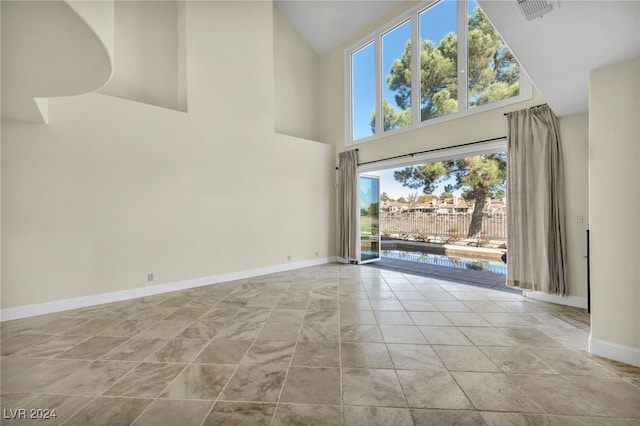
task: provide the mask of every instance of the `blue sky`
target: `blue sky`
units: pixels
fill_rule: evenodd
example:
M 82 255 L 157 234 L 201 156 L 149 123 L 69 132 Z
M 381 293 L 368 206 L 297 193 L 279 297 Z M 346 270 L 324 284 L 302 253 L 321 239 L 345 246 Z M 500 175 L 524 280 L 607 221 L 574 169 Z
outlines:
M 367 173 L 373 175 L 380 177 L 380 194 L 386 192 L 389 197 L 395 200 L 402 196 L 407 200 L 407 195 L 416 191 L 419 195 L 423 194 L 422 189 L 412 189 L 404 186 L 399 182 L 396 181 L 394 177 L 394 170 L 399 170 L 403 168 L 397 169 L 388 169 Z M 447 183 L 451 184 L 455 184 L 455 179 L 451 179 L 451 180 L 441 184 L 437 187 L 433 194 L 439 196 L 444 191 L 444 187 Z M 453 192 L 460 194 L 460 190 Z

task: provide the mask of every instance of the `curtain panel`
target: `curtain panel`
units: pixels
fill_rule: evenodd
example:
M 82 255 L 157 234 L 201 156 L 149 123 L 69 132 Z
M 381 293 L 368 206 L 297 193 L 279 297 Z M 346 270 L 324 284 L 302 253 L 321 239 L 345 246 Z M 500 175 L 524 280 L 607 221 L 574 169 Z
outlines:
M 347 262 L 358 260 L 357 245 L 358 188 L 358 155 L 357 150 L 350 150 L 339 154 L 339 174 L 338 197 L 338 256 Z
M 525 290 L 541 291 L 566 296 L 568 292 L 567 283 L 564 190 L 563 163 L 557 118 L 547 104 L 533 108 L 508 113 L 508 134 L 507 243 L 508 252 L 507 285 Z

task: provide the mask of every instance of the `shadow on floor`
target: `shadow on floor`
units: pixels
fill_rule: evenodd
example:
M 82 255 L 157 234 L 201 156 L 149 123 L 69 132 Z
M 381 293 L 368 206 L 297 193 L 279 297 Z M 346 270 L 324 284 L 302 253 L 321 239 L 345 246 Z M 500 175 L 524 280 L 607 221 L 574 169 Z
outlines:
M 382 257 L 380 261 L 373 262 L 365 265 L 383 269 L 405 272 L 416 275 L 441 279 L 488 288 L 520 294 L 523 292 L 519 289 L 515 289 L 506 286 L 506 276 L 501 274 L 492 273 L 492 272 L 453 268 L 441 266 Z

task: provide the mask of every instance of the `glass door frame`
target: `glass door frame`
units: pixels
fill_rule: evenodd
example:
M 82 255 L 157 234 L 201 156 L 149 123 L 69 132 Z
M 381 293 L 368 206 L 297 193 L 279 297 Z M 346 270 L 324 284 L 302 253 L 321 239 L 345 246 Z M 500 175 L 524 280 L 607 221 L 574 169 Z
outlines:
M 381 235 L 379 227 L 380 225 L 380 178 L 379 176 L 362 173 L 359 173 L 358 180 L 358 212 L 357 219 L 358 241 L 358 264 L 364 264 L 381 260 Z M 369 259 L 363 260 L 362 255 L 362 242 L 363 244 L 361 229 L 361 207 L 362 209 L 361 201 L 361 178 L 374 179 L 377 183 L 377 192 L 376 196 L 378 208 L 377 209 L 377 256 Z

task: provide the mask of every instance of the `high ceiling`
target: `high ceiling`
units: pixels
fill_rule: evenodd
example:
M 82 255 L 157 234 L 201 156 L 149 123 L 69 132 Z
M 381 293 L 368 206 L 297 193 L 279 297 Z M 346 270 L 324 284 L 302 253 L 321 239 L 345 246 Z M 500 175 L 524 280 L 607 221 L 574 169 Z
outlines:
M 588 96 L 589 74 L 591 70 L 640 56 L 640 1 L 593 0 L 589 1 L 560 1 L 554 4 L 554 10 L 540 18 L 528 22 L 523 16 L 516 1 L 477 0 L 481 7 L 505 40 L 544 98 L 558 116 L 575 114 L 588 111 Z
M 588 80 L 590 70 L 640 56 L 640 1 L 590 0 L 551 0 L 553 10 L 541 18 L 527 21 L 519 9 L 517 0 L 477 0 L 488 17 L 501 34 L 539 91 L 557 115 L 569 115 L 588 111 Z M 276 6 L 316 52 L 321 55 L 330 50 L 402 2 L 398 1 L 334 1 L 275 0 Z
M 313 49 L 320 55 L 332 49 L 367 25 L 402 3 L 402 1 L 372 0 L 340 1 L 330 0 L 274 0 L 275 5 L 278 9 L 296 29 Z

